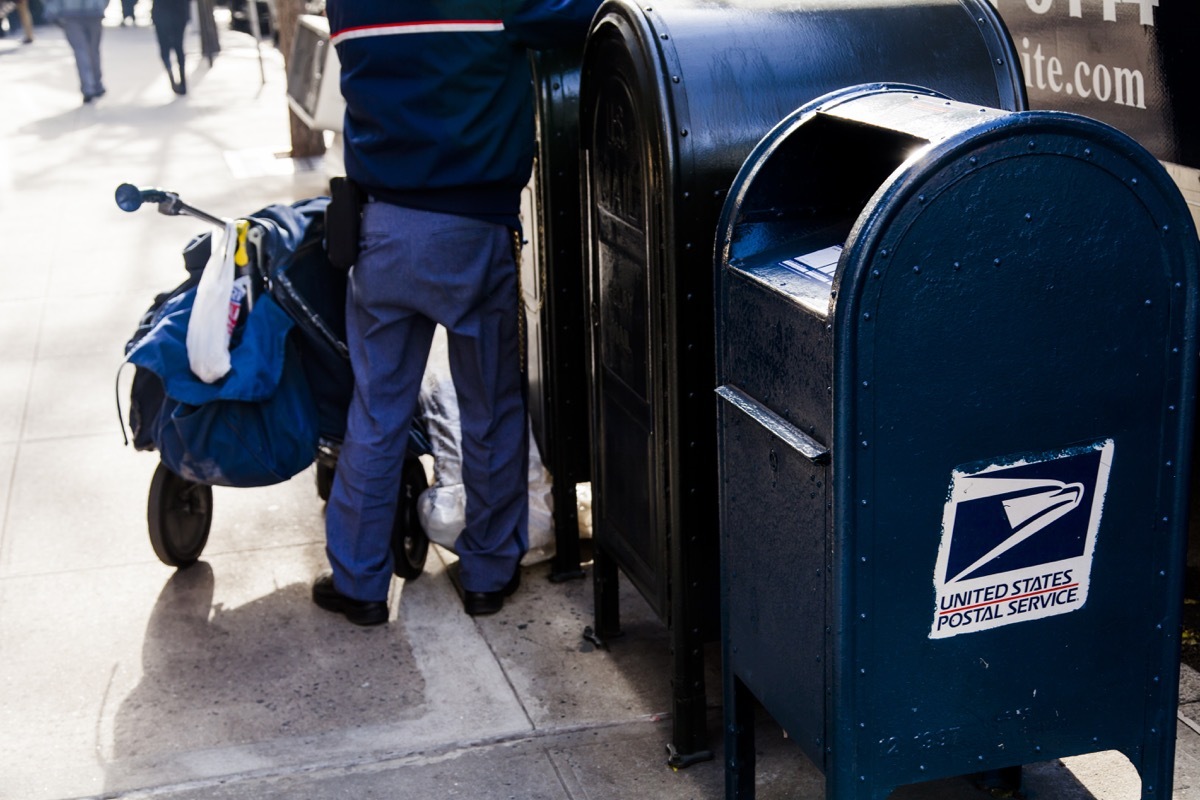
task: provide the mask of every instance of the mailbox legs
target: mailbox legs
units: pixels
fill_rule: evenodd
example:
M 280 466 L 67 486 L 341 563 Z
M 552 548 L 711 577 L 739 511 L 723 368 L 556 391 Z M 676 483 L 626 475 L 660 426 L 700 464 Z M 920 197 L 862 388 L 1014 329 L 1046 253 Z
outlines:
M 695 602 L 675 592 L 671 630 L 673 655 L 672 662 L 672 738 L 668 746 L 668 765 L 677 769 L 714 758 L 708 742 L 704 660 L 705 636 L 700 622 L 696 617 Z M 609 640 L 621 636 L 617 562 L 596 543 L 593 565 L 594 599 L 594 625 L 584 631 L 584 637 L 602 648 Z
M 755 740 L 754 719 L 755 699 L 740 679 L 729 671 L 724 680 L 724 695 L 726 726 L 724 739 L 727 764 L 725 774 L 726 800 L 753 800 L 755 796 Z
M 555 583 L 584 577 L 581 561 L 576 490 L 574 481 L 570 480 L 566 469 L 551 472 L 555 479 L 552 486 L 553 516 L 555 532 L 555 555 L 552 560 L 550 580 Z M 562 479 L 565 474 L 569 479 Z
M 1145 740 L 1148 745 L 1143 751 L 1140 763 L 1130 758 L 1137 767 L 1141 781 L 1141 800 L 1169 800 L 1171 791 L 1164 792 L 1162 788 L 1172 786 L 1174 779 L 1174 747 L 1164 742 L 1163 735 L 1168 727 L 1173 732 L 1169 734 L 1169 742 L 1174 742 L 1175 719 L 1170 719 L 1161 726 L 1153 726 Z
M 696 620 L 677 617 L 672 629 L 674 655 L 673 662 L 673 738 L 668 747 L 668 765 L 674 768 L 682 768 L 714 758 L 709 748 L 707 730 L 707 709 L 704 674 L 703 636 Z
M 618 589 L 618 567 L 614 559 L 601 548 L 598 542 L 594 542 L 593 580 L 594 588 L 594 625 L 590 631 L 585 631 L 585 636 L 601 647 L 606 641 L 621 635 L 620 622 L 620 607 Z
M 704 656 L 706 611 L 704 590 L 710 585 L 701 567 L 702 556 L 697 537 L 692 535 L 686 542 L 675 542 L 671 548 L 671 628 L 673 656 L 673 736 L 668 748 L 668 764 L 674 768 L 682 768 L 714 758 L 708 740 Z

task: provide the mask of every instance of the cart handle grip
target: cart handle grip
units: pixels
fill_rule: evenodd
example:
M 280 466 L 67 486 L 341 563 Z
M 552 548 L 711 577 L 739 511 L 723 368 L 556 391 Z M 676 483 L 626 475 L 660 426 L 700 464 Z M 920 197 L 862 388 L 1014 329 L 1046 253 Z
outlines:
M 134 212 L 146 203 L 158 203 L 158 212 L 168 216 L 185 215 L 197 218 L 219 227 L 224 227 L 227 221 L 184 203 L 176 193 L 157 188 L 141 188 L 129 183 L 123 183 L 116 188 L 115 199 L 117 206 L 127 212 Z

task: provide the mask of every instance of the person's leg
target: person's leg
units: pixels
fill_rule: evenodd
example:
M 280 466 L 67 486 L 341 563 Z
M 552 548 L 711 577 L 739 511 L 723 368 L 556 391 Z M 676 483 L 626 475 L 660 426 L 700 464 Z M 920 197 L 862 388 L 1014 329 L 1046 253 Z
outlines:
M 105 93 L 105 89 L 102 76 L 100 46 L 103 28 L 101 18 L 91 18 L 83 20 L 88 52 L 88 58 L 92 76 L 93 96 L 99 96 Z
M 526 413 L 518 331 L 519 298 L 510 232 L 502 226 L 466 221 L 475 227 L 457 231 L 451 243 L 447 241 L 446 260 L 461 271 L 461 317 L 446 320 L 450 365 L 458 398 L 462 433 L 462 467 L 466 498 L 466 525 L 455 546 L 461 562 L 461 581 L 465 592 L 498 592 L 511 582 L 528 547 L 528 446 Z
M 23 31 L 23 43 L 32 43 L 34 27 L 31 12 L 29 7 L 28 0 L 18 0 L 17 4 L 17 8 Z
M 154 28 L 159 50 L 161 60 L 173 84 L 175 83 L 170 60 L 170 50 L 171 40 L 164 26 L 160 24 L 156 24 Z
M 422 236 L 420 226 L 413 223 L 413 212 L 383 203 L 367 203 L 362 222 L 362 251 L 350 275 L 347 293 L 347 337 L 355 378 L 354 394 L 349 411 L 345 440 L 340 447 L 332 490 L 326 512 L 327 553 L 332 569 L 335 589 L 354 600 L 370 602 L 386 600 L 392 574 L 391 535 L 411 419 L 416 409 L 419 391 L 435 325 L 413 308 L 413 276 L 424 268 L 414 256 L 413 240 Z
M 171 54 L 174 44 L 173 32 L 163 25 L 159 24 L 154 27 L 161 60 L 168 75 L 173 91 L 177 94 L 181 93 L 173 71 L 171 60 Z
M 183 42 L 186 23 L 178 28 L 174 33 L 173 40 L 171 46 L 175 54 L 179 75 L 177 92 L 180 94 L 186 94 L 187 90 L 186 73 L 186 66 L 184 46 Z
M 65 37 L 73 50 L 80 82 L 80 88 L 86 103 L 96 96 L 96 88 L 94 80 L 94 72 L 91 61 L 91 53 L 89 40 L 86 28 L 86 20 L 74 18 L 65 18 L 60 20 L 60 24 L 64 32 Z

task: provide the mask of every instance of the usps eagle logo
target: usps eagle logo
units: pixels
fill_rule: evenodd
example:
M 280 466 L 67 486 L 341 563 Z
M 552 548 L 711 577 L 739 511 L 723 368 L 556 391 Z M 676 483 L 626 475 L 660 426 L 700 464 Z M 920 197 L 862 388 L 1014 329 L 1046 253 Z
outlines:
M 1086 603 L 1093 557 L 1114 450 L 1112 439 L 1081 447 L 988 464 L 984 467 L 954 469 L 943 517 L 942 535 L 934 578 L 936 604 L 929 638 L 938 639 L 1076 611 Z

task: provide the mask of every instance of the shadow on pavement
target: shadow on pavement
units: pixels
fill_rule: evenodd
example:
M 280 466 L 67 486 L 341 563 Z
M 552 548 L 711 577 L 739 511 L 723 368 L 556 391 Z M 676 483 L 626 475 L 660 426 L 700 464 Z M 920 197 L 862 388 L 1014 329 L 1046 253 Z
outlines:
M 421 713 L 426 691 L 400 619 L 380 628 L 364 629 L 347 625 L 342 618 L 313 607 L 308 584 L 294 583 L 233 609 L 213 603 L 216 579 L 210 565 L 202 561 L 175 573 L 162 588 L 144 635 L 141 680 L 116 711 L 108 789 L 123 789 L 155 772 L 154 764 L 190 753 L 391 723 Z

